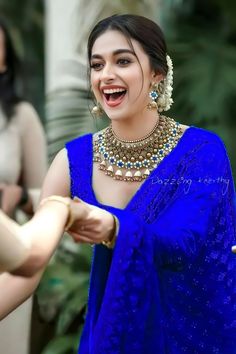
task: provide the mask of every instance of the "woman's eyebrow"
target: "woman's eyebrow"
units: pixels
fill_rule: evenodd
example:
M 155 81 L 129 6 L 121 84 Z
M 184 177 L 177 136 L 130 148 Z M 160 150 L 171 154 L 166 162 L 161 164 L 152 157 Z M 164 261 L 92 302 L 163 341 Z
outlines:
M 112 54 L 114 56 L 125 53 L 127 53 L 131 54 L 135 56 L 135 55 L 134 51 L 133 51 L 129 49 L 119 49 L 115 50 Z M 93 54 L 91 57 L 91 59 L 101 59 L 103 58 L 102 55 L 97 54 Z

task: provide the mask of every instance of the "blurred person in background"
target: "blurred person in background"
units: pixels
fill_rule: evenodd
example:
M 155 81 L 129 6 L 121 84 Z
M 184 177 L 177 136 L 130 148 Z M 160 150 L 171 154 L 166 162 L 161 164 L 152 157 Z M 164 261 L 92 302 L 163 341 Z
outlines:
M 38 116 L 35 110 L 30 103 L 24 101 L 18 95 L 16 91 L 16 71 L 18 62 L 13 45 L 6 27 L 0 19 L 0 146 L 1 150 L 0 161 L 0 179 L 1 209 L 8 215 L 13 217 L 17 208 L 21 207 L 29 214 L 33 214 L 34 195 L 30 190 L 40 188 L 45 174 L 47 165 L 46 160 L 46 144 L 43 129 Z
M 17 209 L 22 209 L 27 215 L 33 215 L 34 208 L 37 203 L 40 188 L 47 168 L 46 147 L 46 142 L 42 125 L 38 116 L 35 110 L 31 104 L 23 100 L 17 93 L 16 85 L 18 61 L 9 32 L 3 20 L 0 19 L 0 148 L 1 152 L 0 157 L 0 208 L 10 217 L 15 218 Z M 27 336 L 29 329 L 31 302 L 27 302 L 0 325 L 0 352 L 6 354 L 17 353 L 22 354 L 26 354 L 27 340 Z M 19 341 L 17 337 L 26 339 Z

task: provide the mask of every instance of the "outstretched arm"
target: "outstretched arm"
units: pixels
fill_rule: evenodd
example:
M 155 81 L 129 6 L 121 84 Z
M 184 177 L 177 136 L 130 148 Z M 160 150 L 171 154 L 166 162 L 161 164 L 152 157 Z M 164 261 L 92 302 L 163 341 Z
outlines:
M 63 234 L 64 228 L 68 219 L 69 208 L 63 203 L 56 201 L 47 201 L 39 210 L 31 221 L 21 227 L 1 213 L 0 216 L 0 257 L 1 271 L 6 270 L 11 270 L 13 274 L 3 273 L 0 277 L 0 320 L 3 318 L 28 298 L 35 290 L 39 282 L 45 266 L 56 247 L 60 239 Z
M 16 275 L 27 276 L 32 276 L 38 271 L 46 265 L 59 242 L 68 223 L 71 224 L 82 217 L 84 212 L 80 205 L 79 201 L 73 201 L 69 198 L 57 196 L 52 196 L 43 200 L 43 204 L 32 219 L 24 225 L 20 226 L 2 213 L 0 213 L 0 272 L 9 271 Z
M 17 224 L 1 213 L 0 216 L 0 227 L 1 235 L 0 243 L 1 247 L 0 252 L 0 256 L 1 270 L 10 270 L 12 274 L 3 273 L 0 277 L 0 320 L 29 297 L 35 290 L 39 282 L 44 269 L 62 236 L 66 225 L 80 218 L 83 212 L 79 202 L 74 202 L 68 198 L 53 196 L 48 199 L 46 199 L 33 218 L 33 219 L 21 227 Z
M 23 263 L 24 263 L 29 255 L 30 245 L 30 239 L 26 238 L 20 238 L 20 226 L 15 222 L 8 217 L 2 212 L 0 210 L 0 272 L 9 271 L 16 268 Z
M 30 240 L 30 251 L 28 256 L 24 262 L 12 273 L 16 275 L 31 276 L 46 265 L 56 248 L 64 232 L 64 229 L 70 214 L 74 209 L 71 205 L 69 198 L 61 198 L 62 202 L 58 202 L 57 200 L 53 200 L 46 202 L 39 209 L 33 218 L 27 223 L 20 227 L 19 234 L 22 239 Z

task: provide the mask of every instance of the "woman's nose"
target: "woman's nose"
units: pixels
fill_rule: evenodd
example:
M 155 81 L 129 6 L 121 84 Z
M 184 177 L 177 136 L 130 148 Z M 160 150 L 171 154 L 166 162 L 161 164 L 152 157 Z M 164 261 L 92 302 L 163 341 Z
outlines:
M 101 72 L 101 80 L 106 81 L 111 80 L 115 78 L 115 72 L 113 66 L 109 65 L 105 65 L 103 68 L 103 70 Z

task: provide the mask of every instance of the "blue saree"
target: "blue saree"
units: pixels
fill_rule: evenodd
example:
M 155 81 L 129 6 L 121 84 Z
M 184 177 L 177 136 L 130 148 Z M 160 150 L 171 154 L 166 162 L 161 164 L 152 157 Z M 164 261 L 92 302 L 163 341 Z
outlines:
M 236 354 L 236 258 L 231 252 L 231 246 L 236 243 L 235 219 L 233 200 L 235 191 L 229 162 L 225 148 L 218 136 L 213 133 L 191 126 L 184 134 L 177 145 L 144 182 L 125 208 L 120 209 L 100 204 L 96 198 L 92 186 L 92 134 L 70 141 L 66 146 L 70 169 L 72 197 L 77 196 L 87 202 L 111 212 L 119 218 L 120 228 L 115 248 L 111 250 L 101 245 L 95 246 L 92 265 L 87 314 L 78 354 L 211 354 Z

